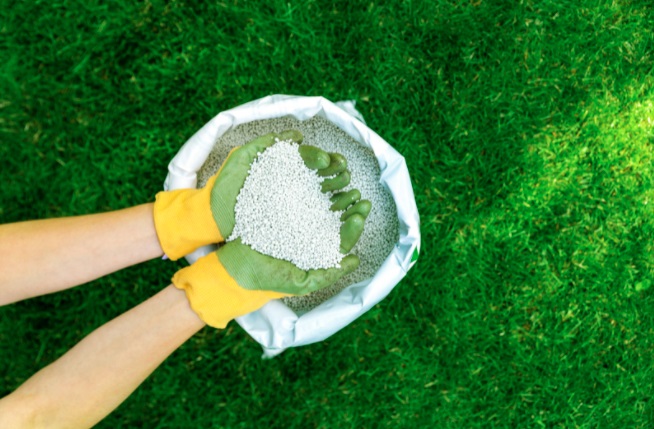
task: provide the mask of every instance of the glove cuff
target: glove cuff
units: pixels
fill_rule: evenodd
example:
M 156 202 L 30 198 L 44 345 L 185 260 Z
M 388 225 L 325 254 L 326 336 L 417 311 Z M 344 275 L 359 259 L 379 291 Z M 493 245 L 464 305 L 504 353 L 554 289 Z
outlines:
M 259 309 L 270 300 L 288 296 L 288 294 L 266 291 L 254 291 L 243 289 L 236 282 L 227 272 L 214 252 L 201 258 L 190 266 L 182 269 L 173 276 L 172 283 L 179 289 L 184 290 L 194 312 L 207 324 L 215 328 L 224 329 L 227 323 L 235 318 Z
M 190 253 L 201 246 L 224 241 L 212 215 L 210 203 L 211 193 L 216 178 L 214 175 L 202 189 L 184 189 L 160 192 L 156 196 L 153 214 L 155 227 L 162 249 L 170 259 L 176 260 Z

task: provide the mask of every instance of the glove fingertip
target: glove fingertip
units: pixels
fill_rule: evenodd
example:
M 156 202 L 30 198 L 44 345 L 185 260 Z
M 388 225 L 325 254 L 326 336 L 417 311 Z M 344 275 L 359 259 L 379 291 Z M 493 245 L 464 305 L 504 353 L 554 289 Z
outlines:
M 309 168 L 315 170 L 319 170 L 324 168 L 329 165 L 330 161 L 330 157 L 328 153 L 314 146 L 307 145 L 303 145 L 298 148 L 299 153 L 305 164 Z
M 349 217 L 342 223 L 340 231 L 341 239 L 340 248 L 341 254 L 347 254 L 352 250 L 358 241 L 364 229 L 365 219 L 362 215 L 355 213 Z
M 344 274 L 342 275 L 346 275 L 352 272 L 358 268 L 360 264 L 360 259 L 357 255 L 352 254 L 345 256 L 342 260 L 340 264 Z
M 336 177 L 325 179 L 321 184 L 321 191 L 326 192 L 337 191 L 344 188 L 350 184 L 351 178 L 350 171 L 346 170 L 337 175 Z
M 339 174 L 347 169 L 347 162 L 345 158 L 342 154 L 338 153 L 329 153 L 330 161 L 329 165 L 325 168 L 319 169 L 318 174 L 322 177 L 334 176 Z
M 281 132 L 276 135 L 276 138 L 281 141 L 291 140 L 299 144 L 303 143 L 303 135 L 300 131 L 296 130 L 286 130 Z

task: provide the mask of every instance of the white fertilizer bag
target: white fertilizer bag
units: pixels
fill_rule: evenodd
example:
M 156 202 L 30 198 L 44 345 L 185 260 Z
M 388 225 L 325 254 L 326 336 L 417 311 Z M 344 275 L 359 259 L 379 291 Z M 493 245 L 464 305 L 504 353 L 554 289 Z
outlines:
M 361 115 L 354 107 L 354 101 L 331 102 L 322 97 L 310 97 L 274 95 L 253 101 L 218 114 L 187 141 L 169 164 L 169 171 L 164 184 L 164 190 L 198 187 L 198 174 L 222 136 L 239 125 L 258 121 L 285 118 L 301 121 L 321 118 L 336 126 L 355 141 L 373 151 L 379 165 L 381 186 L 389 192 L 396 206 L 399 229 L 399 238 L 379 269 L 364 280 L 348 285 L 333 296 L 307 311 L 294 311 L 281 300 L 271 301 L 259 310 L 235 320 L 264 348 L 264 357 L 273 357 L 288 348 L 322 341 L 349 324 L 387 296 L 417 260 L 420 248 L 419 217 L 405 159 L 376 133 L 366 126 Z M 216 246 L 205 246 L 186 256 L 189 263 L 215 250 Z

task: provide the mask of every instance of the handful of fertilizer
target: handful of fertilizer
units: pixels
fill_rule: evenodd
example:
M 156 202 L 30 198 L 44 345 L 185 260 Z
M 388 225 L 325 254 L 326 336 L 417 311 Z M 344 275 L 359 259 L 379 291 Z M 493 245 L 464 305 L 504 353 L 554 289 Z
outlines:
M 306 295 L 286 297 L 281 300 L 296 312 L 306 312 L 338 293 L 346 287 L 373 277 L 393 250 L 399 239 L 399 225 L 397 211 L 392 195 L 381 183 L 380 167 L 376 157 L 371 149 L 363 146 L 332 123 L 323 118 L 316 117 L 303 121 L 288 117 L 243 123 L 229 130 L 216 141 L 212 151 L 198 172 L 198 186 L 202 187 L 218 170 L 233 148 L 238 147 L 257 137 L 271 132 L 278 133 L 291 129 L 299 130 L 304 137 L 303 143 L 298 149 L 310 144 L 331 154 L 340 153 L 347 161 L 350 184 L 337 192 L 342 194 L 355 191 L 365 198 L 354 205 L 355 209 L 347 209 L 341 218 L 346 218 L 351 210 L 361 210 L 362 215 L 366 217 L 365 228 L 359 240 L 351 251 L 360 258 L 360 265 L 354 272 L 345 276 L 330 287 Z M 272 180 L 275 175 L 285 173 L 280 171 L 269 174 L 262 181 Z M 265 242 L 264 245 L 277 246 L 280 239 Z M 265 193 L 258 195 L 259 200 L 270 198 Z M 286 235 L 281 235 L 282 246 L 286 240 Z M 266 192 L 271 191 L 271 187 L 264 184 Z M 287 219 L 294 219 L 295 215 L 291 214 Z M 292 230 L 295 226 L 291 220 L 290 224 Z M 280 226 L 272 228 L 280 231 Z M 315 229 L 310 235 L 316 233 Z
M 235 226 L 227 242 L 240 238 L 242 243 L 263 254 L 290 262 L 303 270 L 338 268 L 343 257 L 350 251 L 361 235 L 364 221 L 371 208 L 371 202 L 361 199 L 361 193 L 355 189 L 345 192 L 331 192 L 349 185 L 350 177 L 345 159 L 339 154 L 328 154 L 312 146 L 301 145 L 290 140 L 276 140 L 275 144 L 260 152 L 250 166 L 247 178 L 237 197 L 235 208 Z M 314 157 L 318 170 L 308 168 L 302 157 Z

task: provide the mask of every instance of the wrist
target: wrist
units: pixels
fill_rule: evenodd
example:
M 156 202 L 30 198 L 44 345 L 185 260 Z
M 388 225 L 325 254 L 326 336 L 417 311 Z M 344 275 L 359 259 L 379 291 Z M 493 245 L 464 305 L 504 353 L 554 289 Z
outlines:
M 34 398 L 24 398 L 20 396 L 15 392 L 5 397 L 0 399 L 0 427 L 6 428 L 29 429 L 37 427 L 38 417 L 38 413 L 34 406 L 35 402 Z

